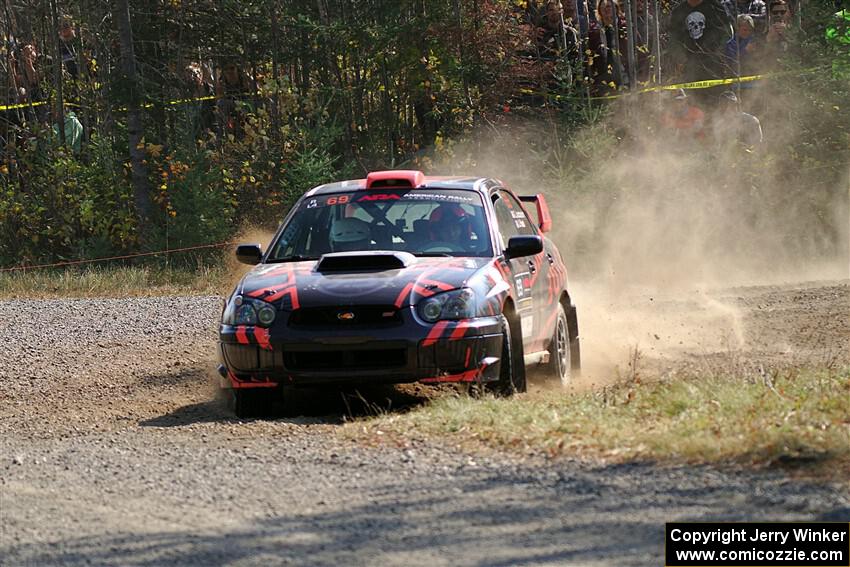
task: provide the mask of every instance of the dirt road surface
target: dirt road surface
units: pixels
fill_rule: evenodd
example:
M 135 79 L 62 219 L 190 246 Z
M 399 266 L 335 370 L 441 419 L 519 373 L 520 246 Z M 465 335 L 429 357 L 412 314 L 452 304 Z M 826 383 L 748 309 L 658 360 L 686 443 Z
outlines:
M 500 455 L 474 456 L 436 442 L 403 448 L 367 447 L 335 435 L 347 411 L 359 411 L 336 394 L 315 395 L 305 417 L 245 422 L 234 419 L 214 397 L 210 381 L 220 297 L 96 299 L 0 302 L 0 339 L 4 345 L 0 370 L 0 565 L 208 565 L 661 565 L 665 520 L 850 520 L 850 491 L 846 485 L 793 480 L 780 472 L 755 472 L 644 464 L 612 465 Z M 652 363 L 662 366 L 732 354 L 754 363 L 775 364 L 848 360 L 850 345 L 850 285 L 847 281 L 733 289 L 674 297 L 639 294 L 589 298 L 583 317 L 586 362 L 600 380 L 636 344 Z M 364 393 L 370 402 L 400 405 L 421 403 L 427 396 L 417 390 L 384 388 Z

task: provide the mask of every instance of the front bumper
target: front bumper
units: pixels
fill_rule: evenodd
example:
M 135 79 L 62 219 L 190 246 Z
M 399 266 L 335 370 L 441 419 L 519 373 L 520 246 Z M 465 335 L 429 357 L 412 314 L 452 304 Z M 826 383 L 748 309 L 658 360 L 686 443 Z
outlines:
M 225 387 L 270 387 L 280 384 L 301 385 L 422 382 L 426 383 L 492 381 L 498 379 L 502 346 L 502 320 L 498 317 L 485 317 L 456 321 L 442 321 L 432 325 L 420 321 L 409 309 L 399 312 L 400 317 L 392 325 L 361 327 L 346 325 L 305 328 L 289 324 L 289 317 L 282 313 L 271 329 L 222 325 L 220 329 L 220 358 Z

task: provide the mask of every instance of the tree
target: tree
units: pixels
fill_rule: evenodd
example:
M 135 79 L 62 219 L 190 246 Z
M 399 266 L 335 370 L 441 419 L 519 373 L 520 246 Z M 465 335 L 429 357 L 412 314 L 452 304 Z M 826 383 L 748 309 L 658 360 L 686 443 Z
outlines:
M 128 0 L 117 0 L 114 15 L 118 29 L 122 75 L 125 88 L 125 97 L 127 112 L 127 126 L 129 149 L 131 164 L 134 201 L 139 221 L 139 238 L 144 242 L 152 211 L 152 205 L 150 195 L 150 185 L 143 146 L 144 132 L 139 84 Z

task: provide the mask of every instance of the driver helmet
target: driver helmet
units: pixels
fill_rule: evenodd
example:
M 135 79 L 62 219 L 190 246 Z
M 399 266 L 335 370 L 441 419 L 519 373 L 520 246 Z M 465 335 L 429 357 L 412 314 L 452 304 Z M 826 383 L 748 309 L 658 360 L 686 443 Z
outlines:
M 365 250 L 370 248 L 371 240 L 371 233 L 369 224 L 361 219 L 353 218 L 345 218 L 336 220 L 333 224 L 330 235 L 330 244 L 333 252 Z
M 453 243 L 457 243 L 462 241 L 468 239 L 471 234 L 471 229 L 469 221 L 469 216 L 460 205 L 454 204 L 444 204 L 439 206 L 431 212 L 429 219 L 429 230 L 432 240 Z

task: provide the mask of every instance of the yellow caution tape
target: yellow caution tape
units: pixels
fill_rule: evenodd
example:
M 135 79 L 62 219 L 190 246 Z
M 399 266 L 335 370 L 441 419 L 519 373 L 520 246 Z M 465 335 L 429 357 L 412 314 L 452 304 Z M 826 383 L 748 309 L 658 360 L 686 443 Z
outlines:
M 24 103 L 8 105 L 0 105 L 0 111 L 17 109 L 22 108 L 26 108 L 44 105 L 48 103 L 42 101 L 40 102 Z
M 199 101 L 214 100 L 221 97 L 212 95 L 202 97 L 183 99 L 178 99 L 170 101 L 166 101 L 165 104 L 170 105 L 174 105 L 185 104 Z M 9 105 L 0 105 L 0 111 L 2 111 L 41 106 L 48 104 L 46 101 L 40 101 L 38 102 L 13 104 Z M 82 108 L 82 106 L 75 103 L 65 102 L 63 106 Z M 151 108 L 156 105 L 152 103 L 148 103 L 141 105 L 144 108 Z M 127 107 L 119 107 L 117 111 L 126 111 Z
M 788 71 L 772 73 L 729 78 L 705 80 L 667 85 L 650 86 L 633 92 L 603 96 L 586 97 L 576 96 L 569 96 L 554 94 L 548 91 L 535 91 L 531 89 L 519 89 L 522 94 L 533 94 L 545 96 L 558 100 L 562 99 L 605 100 L 612 100 L 635 94 L 643 94 L 651 92 L 666 91 L 682 89 L 688 90 L 703 89 L 732 84 L 752 82 L 785 75 L 805 74 L 820 70 L 824 67 L 815 67 L 799 71 Z

